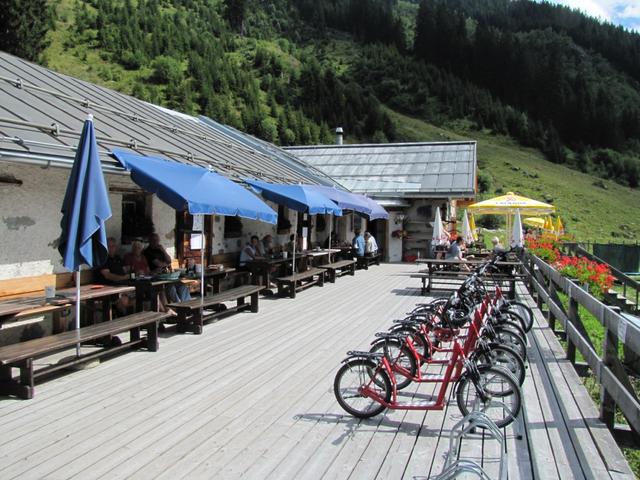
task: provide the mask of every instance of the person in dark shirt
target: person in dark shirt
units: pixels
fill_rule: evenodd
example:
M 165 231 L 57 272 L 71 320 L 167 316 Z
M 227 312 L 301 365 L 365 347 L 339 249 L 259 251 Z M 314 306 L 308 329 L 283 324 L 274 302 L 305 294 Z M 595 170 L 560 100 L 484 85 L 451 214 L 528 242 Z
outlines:
M 160 240 L 158 235 L 154 233 L 149 238 L 149 245 L 142 252 L 146 259 L 152 273 L 159 273 L 166 269 L 170 271 L 171 265 L 171 258 L 166 251 L 164 247 L 160 244 Z M 181 283 L 166 286 L 166 295 L 171 303 L 187 301 L 191 299 L 189 288 L 185 285 Z
M 104 283 L 109 284 L 121 284 L 126 282 L 129 277 L 128 272 L 129 268 L 124 263 L 123 259 L 118 254 L 118 245 L 114 237 L 107 238 L 108 256 L 106 262 L 98 269 L 98 273 Z M 130 304 L 128 295 L 120 295 L 116 303 L 116 308 L 119 314 L 125 314 Z

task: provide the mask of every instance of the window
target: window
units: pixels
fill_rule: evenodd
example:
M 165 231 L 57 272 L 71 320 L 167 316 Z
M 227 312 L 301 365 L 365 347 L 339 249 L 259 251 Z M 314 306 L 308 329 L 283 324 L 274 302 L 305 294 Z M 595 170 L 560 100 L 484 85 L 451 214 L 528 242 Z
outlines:
M 122 244 L 129 244 L 133 240 L 137 238 L 147 238 L 154 230 L 151 213 L 151 206 L 150 195 L 142 192 L 140 193 L 128 193 L 122 195 Z
M 240 218 L 236 216 L 226 216 L 224 226 L 224 238 L 235 238 L 242 237 L 242 222 Z
M 289 232 L 291 228 L 291 223 L 288 218 L 289 210 L 286 206 L 282 205 L 278 205 L 278 213 L 277 234 L 285 234 Z

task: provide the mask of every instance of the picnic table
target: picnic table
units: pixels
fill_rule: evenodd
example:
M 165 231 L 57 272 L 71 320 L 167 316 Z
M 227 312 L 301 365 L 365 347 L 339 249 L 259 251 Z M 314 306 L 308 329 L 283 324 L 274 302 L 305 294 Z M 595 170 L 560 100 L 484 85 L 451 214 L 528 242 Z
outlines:
M 225 278 L 230 274 L 237 272 L 236 268 L 230 267 L 226 267 L 222 270 L 206 269 L 204 275 L 205 286 L 211 286 L 210 290 L 214 293 L 221 293 L 221 280 Z M 181 280 L 185 280 L 200 281 L 201 277 L 201 273 L 191 273 L 180 277 Z
M 332 263 L 333 259 L 333 255 L 341 252 L 341 249 L 320 249 L 316 250 L 309 250 L 302 253 L 311 259 L 311 265 L 315 267 L 320 266 L 321 262 L 326 263 Z
M 424 296 L 431 291 L 435 280 L 448 280 L 465 279 L 472 274 L 475 267 L 484 263 L 482 259 L 470 259 L 464 262 L 452 259 L 447 260 L 439 259 L 419 259 L 414 262 L 418 264 L 424 264 L 427 268 L 410 275 L 411 278 L 419 278 L 422 282 L 422 288 L 421 292 Z M 522 264 L 518 261 L 495 262 L 498 267 L 506 267 L 505 270 L 511 270 L 511 273 L 489 273 L 483 278 L 492 278 L 500 281 L 505 280 L 509 281 L 511 285 L 510 292 L 515 292 L 515 281 L 524 275 L 517 271 Z M 464 270 L 464 266 L 468 266 L 469 270 Z
M 174 284 L 200 281 L 201 277 L 201 273 L 185 274 L 173 279 L 167 279 L 162 275 L 140 276 L 130 280 L 129 285 L 135 287 L 136 295 L 136 311 L 143 311 L 143 301 L 148 298 L 151 302 L 151 311 L 158 311 L 158 295 L 163 291 L 166 286 Z M 210 284 L 212 289 L 212 293 L 220 293 L 220 281 L 230 273 L 236 272 L 236 268 L 225 268 L 222 270 L 205 269 L 204 278 L 205 284 Z
M 4 323 L 51 313 L 57 313 L 67 309 L 76 303 L 76 288 L 58 289 L 55 297 L 46 299 L 43 294 L 37 296 L 33 295 L 5 300 L 0 303 L 0 325 Z M 80 300 L 87 303 L 89 308 L 93 310 L 93 305 L 99 301 L 102 305 L 102 321 L 111 321 L 111 306 L 120 294 L 134 291 L 133 287 L 126 285 L 115 285 L 87 284 L 80 287 Z M 54 323 L 53 333 L 64 331 L 64 326 L 56 319 Z
M 274 268 L 272 267 L 278 267 L 274 270 L 278 271 L 283 270 L 286 266 L 286 264 L 291 263 L 292 258 L 288 257 L 289 258 L 276 257 L 278 258 L 257 258 L 246 263 L 246 268 L 251 272 L 254 285 L 262 285 L 268 289 L 273 281 L 271 275 Z M 295 259 L 299 259 L 297 255 Z

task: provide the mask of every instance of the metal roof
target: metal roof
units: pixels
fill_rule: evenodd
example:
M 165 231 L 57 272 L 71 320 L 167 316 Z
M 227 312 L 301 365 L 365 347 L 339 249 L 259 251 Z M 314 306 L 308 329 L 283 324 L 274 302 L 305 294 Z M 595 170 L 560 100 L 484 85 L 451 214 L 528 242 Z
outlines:
M 286 150 L 322 171 L 351 191 L 381 197 L 422 197 L 426 195 L 433 197 L 467 197 L 475 195 L 476 173 L 476 142 L 472 141 L 458 142 L 336 145 L 284 147 Z
M 299 161 L 294 165 L 263 149 L 252 148 L 249 139 L 241 141 L 243 134 L 237 131 L 233 137 L 198 118 L 172 111 L 78 79 L 57 73 L 0 51 L 0 160 L 32 162 L 49 162 L 55 166 L 65 166 L 72 161 L 83 123 L 88 113 L 92 113 L 102 162 L 106 172 L 116 172 L 121 170 L 118 163 L 108 155 L 113 147 L 126 148 L 143 155 L 164 156 L 180 162 L 208 166 L 235 181 L 245 177 L 254 177 L 276 182 L 327 183 L 326 176 L 315 173 Z
M 197 117 L 205 124 L 219 132 L 238 142 L 263 154 L 276 159 L 290 168 L 302 174 L 308 175 L 310 173 L 316 176 L 315 180 L 319 183 L 331 186 L 342 187 L 336 182 L 322 171 L 303 161 L 292 154 L 287 152 L 282 148 L 255 137 L 242 132 L 230 126 L 222 124 L 205 116 Z

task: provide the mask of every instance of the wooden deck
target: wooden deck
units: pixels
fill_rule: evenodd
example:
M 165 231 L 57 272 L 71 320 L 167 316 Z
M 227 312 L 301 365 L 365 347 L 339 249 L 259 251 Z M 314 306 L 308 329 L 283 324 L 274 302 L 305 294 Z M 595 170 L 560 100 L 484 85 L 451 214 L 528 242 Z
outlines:
M 416 269 L 406 265 L 383 265 L 301 293 L 296 299 L 264 298 L 259 314 L 241 313 L 205 327 L 202 336 L 164 334 L 159 353 L 133 352 L 108 361 L 95 368 L 69 374 L 38 385 L 35 399 L 28 401 L 0 398 L 0 479 L 187 478 L 313 479 L 317 478 L 388 479 L 424 479 L 441 471 L 451 427 L 462 417 L 454 401 L 446 411 L 394 411 L 362 422 L 345 414 L 334 399 L 332 385 L 335 372 L 348 349 L 366 349 L 373 336 L 422 299 L 418 282 L 407 275 Z M 556 340 L 540 317 L 530 337 L 528 377 L 524 386 L 525 406 L 524 439 L 515 439 L 513 428 L 507 428 L 509 479 L 634 478 L 606 429 L 597 419 L 597 411 L 568 362 L 564 362 Z M 463 441 L 462 456 L 482 463 L 493 477 L 497 474 L 498 444 L 477 434 Z M 434 390 L 427 383 L 406 394 L 422 396 Z

